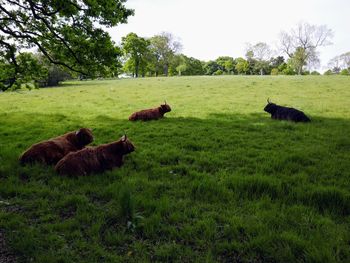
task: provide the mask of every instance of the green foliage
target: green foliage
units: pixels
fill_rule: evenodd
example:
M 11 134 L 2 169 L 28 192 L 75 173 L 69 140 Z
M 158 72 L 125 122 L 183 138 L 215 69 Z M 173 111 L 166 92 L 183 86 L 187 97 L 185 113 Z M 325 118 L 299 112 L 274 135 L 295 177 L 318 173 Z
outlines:
M 347 77 L 299 76 L 211 76 L 83 81 L 65 82 L 59 88 L 0 93 L 0 228 L 8 246 L 19 258 L 19 262 L 237 262 L 350 262 L 349 205 L 350 138 L 345 131 L 350 129 L 350 110 L 348 106 L 350 96 L 349 81 Z M 93 146 L 117 140 L 125 131 L 137 150 L 126 156 L 122 167 L 105 173 L 77 178 L 59 177 L 51 167 L 37 165 L 21 167 L 18 163 L 18 156 L 32 144 L 79 128 L 92 127 L 95 138 Z M 313 120 L 310 124 L 300 124 L 273 120 L 263 110 L 268 96 L 275 103 L 302 109 Z M 143 123 L 127 121 L 128 116 L 136 110 L 159 105 L 166 99 L 173 109 L 162 120 Z
M 278 57 L 273 58 L 275 57 L 271 58 L 270 64 L 272 68 L 278 68 L 283 65 L 285 61 L 283 56 L 276 56 Z
M 348 69 L 345 69 L 341 70 L 339 74 L 342 75 L 347 75 L 345 76 L 350 75 L 350 73 Z
M 208 75 L 213 75 L 218 69 L 219 71 L 219 66 L 217 62 L 215 61 L 208 61 L 210 62 L 206 62 L 204 66 L 205 74 Z
M 272 52 L 270 48 L 267 44 L 263 42 L 260 42 L 254 45 L 248 45 L 248 50 L 246 54 L 247 60 L 249 62 L 250 66 L 250 75 L 257 74 L 261 75 L 270 74 L 270 64 L 271 56 Z
M 220 69 L 218 70 L 217 71 L 212 74 L 214 75 L 222 75 L 225 73 Z
M 270 74 L 273 75 L 278 75 L 279 73 L 279 72 L 278 68 L 274 68 L 272 69 Z
M 176 40 L 172 34 L 164 32 L 162 34 L 154 36 L 150 39 L 152 56 L 153 56 L 154 68 L 156 75 L 163 74 L 164 76 L 168 76 L 170 67 L 176 54 L 180 51 L 181 47 L 181 43 Z
M 238 74 L 247 74 L 249 69 L 249 62 L 242 58 L 237 58 L 236 60 L 237 64 L 236 64 L 235 68 Z
M 138 36 L 134 33 L 129 33 L 127 36 L 123 37 L 121 45 L 127 60 L 124 67 L 125 71 L 130 72 L 136 77 L 138 77 L 140 68 L 144 77 L 148 62 L 147 59 L 151 52 L 149 47 L 150 45 L 150 41 Z
M 181 64 L 176 67 L 176 71 L 177 71 L 179 76 L 181 76 L 183 73 L 184 72 L 187 70 L 187 65 L 185 64 Z
M 204 71 L 202 62 L 199 60 L 192 57 L 188 57 L 184 55 L 180 54 L 182 55 L 177 55 L 175 56 L 171 65 L 171 69 L 172 71 L 175 66 L 175 72 L 177 73 L 172 75 L 188 75 L 186 76 L 193 75 L 191 76 L 200 75 L 204 75 Z
M 23 86 L 29 89 L 37 88 L 41 79 L 45 78 L 48 73 L 47 68 L 43 65 L 40 62 L 32 53 L 25 52 L 20 54 L 16 57 L 16 67 L 12 64 L 6 62 L 0 63 L 0 68 L 1 72 L 0 74 L 1 78 L 0 85 L 0 89 L 5 90 L 11 88 L 12 90 L 19 89 Z
M 330 69 L 326 71 L 325 70 L 324 75 L 333 75 L 332 69 L 331 71 Z
M 297 74 L 297 70 L 296 72 L 294 62 L 292 59 L 288 59 L 288 63 L 283 65 L 284 69 L 282 71 L 284 75 L 295 75 Z
M 317 71 L 313 71 L 309 74 L 314 75 L 322 75 Z
M 308 55 L 305 49 L 301 47 L 298 47 L 291 58 L 288 60 L 289 64 L 293 69 L 296 72 L 300 75 L 303 73 L 303 67 L 307 65 L 307 63 Z
M 234 73 L 235 66 L 235 62 L 233 58 L 231 57 L 227 57 L 228 56 L 224 57 L 220 57 L 216 59 L 216 63 L 217 63 L 220 69 L 223 73 L 229 74 Z M 215 72 L 217 72 L 216 70 Z
M 23 49 L 35 47 L 46 56 L 51 63 L 65 67 L 72 71 L 91 77 L 102 76 L 106 74 L 108 68 L 116 64 L 121 52 L 112 41 L 108 33 L 103 30 L 101 26 L 110 27 L 127 21 L 128 16 L 132 15 L 133 11 L 124 7 L 124 0 L 78 1 L 71 0 L 63 1 L 52 1 L 40 0 L 38 1 L 26 0 L 20 2 L 16 1 L 4 0 L 1 6 L 0 21 L 0 52 L 6 60 L 14 69 L 10 79 L 16 79 L 9 84 L 17 87 L 21 84 L 15 81 L 22 76 L 19 75 L 31 76 L 31 74 L 16 61 L 16 54 Z M 6 82 L 8 79 L 0 79 L 2 83 Z

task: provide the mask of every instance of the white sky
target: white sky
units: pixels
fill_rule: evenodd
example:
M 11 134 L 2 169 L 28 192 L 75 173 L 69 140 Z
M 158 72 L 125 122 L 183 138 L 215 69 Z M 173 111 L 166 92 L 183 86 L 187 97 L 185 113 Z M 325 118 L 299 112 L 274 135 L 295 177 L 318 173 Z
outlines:
M 108 30 L 116 42 L 120 42 L 121 37 L 133 32 L 143 37 L 151 37 L 164 31 L 170 32 L 179 39 L 183 46 L 182 53 L 204 61 L 213 60 L 220 56 L 244 57 L 246 43 L 266 42 L 275 48 L 278 43 L 279 33 L 283 30 L 288 31 L 301 21 L 317 25 L 325 24 L 334 31 L 333 45 L 318 49 L 321 53 L 321 71 L 325 68 L 329 60 L 335 56 L 350 51 L 350 0 L 214 0 L 128 0 L 126 6 L 135 10 L 135 15 L 129 18 L 127 23 Z

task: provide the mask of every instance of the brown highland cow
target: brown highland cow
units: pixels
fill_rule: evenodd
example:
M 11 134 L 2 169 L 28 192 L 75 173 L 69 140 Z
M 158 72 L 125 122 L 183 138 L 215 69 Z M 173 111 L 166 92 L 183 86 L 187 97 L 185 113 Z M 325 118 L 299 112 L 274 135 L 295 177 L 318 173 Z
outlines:
M 106 170 L 110 170 L 116 167 L 122 166 L 123 162 L 123 156 L 134 151 L 135 147 L 127 138 L 125 134 L 119 141 L 115 142 L 94 147 L 88 147 L 79 151 L 70 153 L 60 160 L 55 167 L 55 169 L 58 173 L 62 175 L 77 176 L 82 176 L 87 175 L 93 173 L 100 173 Z
M 171 110 L 170 106 L 165 102 L 165 103 L 156 108 L 143 110 L 133 113 L 129 118 L 130 121 L 143 120 L 141 121 L 155 120 L 159 119 L 163 117 L 165 113 L 170 112 Z
M 93 141 L 93 136 L 91 130 L 87 128 L 82 128 L 77 131 L 70 132 L 58 137 L 47 140 L 33 145 L 20 156 L 19 160 L 21 164 L 32 163 L 36 162 L 49 165 L 54 165 L 68 153 L 80 150 Z

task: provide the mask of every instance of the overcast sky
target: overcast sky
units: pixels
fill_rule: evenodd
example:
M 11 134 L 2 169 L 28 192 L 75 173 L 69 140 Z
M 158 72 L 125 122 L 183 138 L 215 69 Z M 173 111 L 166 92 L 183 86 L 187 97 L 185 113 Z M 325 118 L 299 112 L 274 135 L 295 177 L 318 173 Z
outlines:
M 129 18 L 128 23 L 109 30 L 114 40 L 119 43 L 122 36 L 132 32 L 144 37 L 151 37 L 164 31 L 170 32 L 179 39 L 183 46 L 182 53 L 202 60 L 213 60 L 220 56 L 230 56 L 235 57 L 244 56 L 246 43 L 266 42 L 273 47 L 277 47 L 279 34 L 283 30 L 288 31 L 298 23 L 303 22 L 318 25 L 325 24 L 334 31 L 333 45 L 318 49 L 321 53 L 321 71 L 326 66 L 329 60 L 335 56 L 350 51 L 350 0 L 243 0 L 238 1 L 234 0 L 128 0 L 126 6 L 135 10 L 135 15 Z

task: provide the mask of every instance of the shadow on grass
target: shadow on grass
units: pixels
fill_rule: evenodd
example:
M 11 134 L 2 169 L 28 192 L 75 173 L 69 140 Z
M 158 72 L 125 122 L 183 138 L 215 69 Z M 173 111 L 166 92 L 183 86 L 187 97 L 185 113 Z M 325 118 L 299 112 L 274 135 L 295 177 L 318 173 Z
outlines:
M 81 120 L 70 119 L 61 114 L 41 114 L 31 115 L 18 113 L 10 116 L 5 114 L 0 115 L 2 125 L 0 129 L 1 145 L 0 157 L 2 161 L 0 172 L 3 178 L 8 171 L 17 171 L 17 156 L 32 144 L 82 127 L 92 127 L 95 138 L 93 145 L 115 141 L 126 132 L 128 136 L 136 145 L 136 152 L 127 157 L 126 172 L 130 174 L 147 172 L 149 179 L 159 179 L 158 174 L 165 173 L 180 177 L 187 177 L 196 182 L 195 173 L 209 175 L 208 181 L 198 181 L 199 185 L 194 184 L 192 191 L 194 197 L 207 199 L 211 191 L 214 199 L 221 192 L 220 187 L 231 189 L 242 198 L 255 199 L 267 196 L 273 199 L 287 199 L 291 201 L 299 200 L 306 205 L 310 205 L 322 211 L 330 211 L 339 214 L 350 214 L 349 193 L 346 189 L 350 168 L 348 153 L 350 149 L 350 138 L 343 132 L 350 129 L 350 121 L 346 119 L 329 119 L 315 116 L 312 123 L 302 124 L 272 120 L 264 113 L 246 115 L 232 114 L 211 114 L 206 119 L 192 118 L 175 118 L 169 117 L 158 121 L 142 122 L 132 122 L 104 115 L 92 116 L 91 119 Z M 217 181 L 219 177 L 223 181 L 220 186 Z

